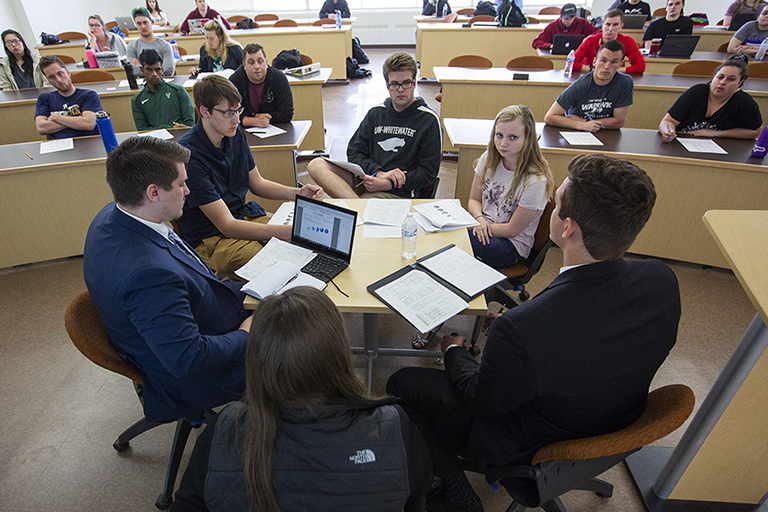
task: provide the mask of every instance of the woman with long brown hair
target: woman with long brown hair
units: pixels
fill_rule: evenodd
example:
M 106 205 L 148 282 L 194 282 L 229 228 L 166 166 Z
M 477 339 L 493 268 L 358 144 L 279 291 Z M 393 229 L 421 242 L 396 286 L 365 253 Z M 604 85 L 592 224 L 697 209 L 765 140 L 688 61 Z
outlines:
M 28 47 L 20 33 L 12 29 L 3 31 L 1 36 L 5 50 L 6 58 L 0 58 L 0 90 L 5 91 L 48 86 L 48 82 L 44 77 L 39 67 L 40 54 L 35 50 Z
M 176 497 L 174 510 L 193 511 L 256 511 L 263 512 L 365 510 L 369 512 L 424 511 L 424 498 L 432 483 L 429 457 L 422 438 L 405 413 L 391 397 L 375 400 L 366 398 L 364 388 L 353 371 L 349 344 L 340 313 L 331 300 L 323 293 L 311 288 L 299 287 L 261 301 L 254 314 L 246 355 L 246 396 L 244 401 L 229 404 L 198 439 Z

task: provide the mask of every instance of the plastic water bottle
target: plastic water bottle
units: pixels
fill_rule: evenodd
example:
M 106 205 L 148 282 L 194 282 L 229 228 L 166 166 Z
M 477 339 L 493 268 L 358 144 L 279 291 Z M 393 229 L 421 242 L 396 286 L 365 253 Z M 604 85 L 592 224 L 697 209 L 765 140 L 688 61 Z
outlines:
M 751 153 L 752 156 L 759 158 L 764 158 L 768 152 L 768 124 L 763 130 L 758 138 L 754 147 Z
M 109 112 L 105 111 L 96 112 L 96 120 L 97 126 L 107 153 L 108 153 L 115 149 L 118 145 L 114 129 L 109 116 Z
M 402 225 L 401 232 L 401 239 L 402 257 L 408 259 L 415 258 L 417 251 L 417 226 L 412 213 L 408 213 L 407 216 Z
M 341 29 L 342 25 L 342 18 L 341 11 L 337 9 L 336 11 L 335 9 L 335 21 L 336 29 Z
M 441 15 L 442 18 L 444 18 L 447 16 L 448 12 L 448 2 L 444 3 Z
M 566 58 L 566 62 L 564 70 L 564 77 L 568 78 L 572 76 L 572 73 L 575 60 L 575 50 L 571 50 Z
M 767 38 L 762 41 L 758 50 L 758 51 L 755 56 L 755 60 L 762 60 L 764 57 L 768 48 L 768 38 Z
M 170 40 L 170 44 L 172 49 L 172 54 L 175 61 L 176 62 L 180 62 L 181 59 L 176 40 Z

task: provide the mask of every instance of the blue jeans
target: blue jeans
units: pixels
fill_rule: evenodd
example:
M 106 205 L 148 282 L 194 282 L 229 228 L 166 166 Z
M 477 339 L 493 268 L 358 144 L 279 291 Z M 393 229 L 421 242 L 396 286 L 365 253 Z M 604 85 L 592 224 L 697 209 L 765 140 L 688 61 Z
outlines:
M 494 237 L 490 237 L 489 242 L 484 245 L 478 240 L 471 230 L 469 230 L 470 241 L 474 255 L 479 260 L 496 269 L 510 267 L 514 265 L 524 258 L 520 256 L 511 240 L 506 238 Z

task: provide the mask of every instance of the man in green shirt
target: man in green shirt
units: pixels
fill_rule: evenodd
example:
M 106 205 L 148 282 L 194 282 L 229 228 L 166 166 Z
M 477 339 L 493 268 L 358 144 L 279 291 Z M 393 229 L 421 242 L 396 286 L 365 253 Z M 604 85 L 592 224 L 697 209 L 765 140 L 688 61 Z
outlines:
M 143 50 L 139 58 L 141 70 L 145 77 L 145 88 L 131 99 L 132 112 L 137 131 L 177 127 L 191 127 L 194 123 L 194 110 L 190 96 L 183 87 L 165 82 L 162 76 L 162 59 L 158 52 L 152 49 Z

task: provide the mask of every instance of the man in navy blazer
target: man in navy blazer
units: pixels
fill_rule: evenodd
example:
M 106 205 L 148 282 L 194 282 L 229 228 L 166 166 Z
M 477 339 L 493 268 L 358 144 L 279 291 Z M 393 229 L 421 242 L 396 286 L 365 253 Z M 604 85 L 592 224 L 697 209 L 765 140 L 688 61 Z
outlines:
M 403 406 L 428 443 L 435 473 L 443 482 L 429 493 L 427 507 L 428 511 L 482 511 L 480 500 L 462 471 L 457 455 L 492 464 L 528 463 L 538 448 L 559 440 L 588 437 L 622 429 L 642 415 L 652 379 L 674 345 L 681 311 L 679 291 L 675 274 L 659 260 L 625 261 L 622 257 L 650 217 L 656 196 L 652 181 L 641 169 L 630 163 L 602 155 L 580 155 L 569 164 L 569 175 L 556 193 L 556 207 L 550 219 L 551 239 L 562 249 L 564 261 L 560 273 L 547 288 L 530 301 L 501 314 L 490 314 L 484 323 L 490 327 L 480 364 L 464 348 L 467 340 L 461 336 L 444 336 L 441 347 L 445 354 L 445 371 L 422 368 L 406 368 L 391 376 L 387 391 L 404 399 Z
M 107 157 L 107 180 L 116 202 L 108 204 L 97 215 L 89 227 L 84 250 L 84 277 L 89 291 L 112 343 L 121 357 L 142 371 L 144 411 L 147 421 L 173 421 L 243 397 L 244 391 L 244 359 L 247 337 L 251 322 L 242 305 L 243 295 L 221 281 L 165 223 L 179 218 L 187 193 L 185 164 L 189 158 L 189 151 L 176 143 L 148 137 L 133 137 L 123 143 Z

